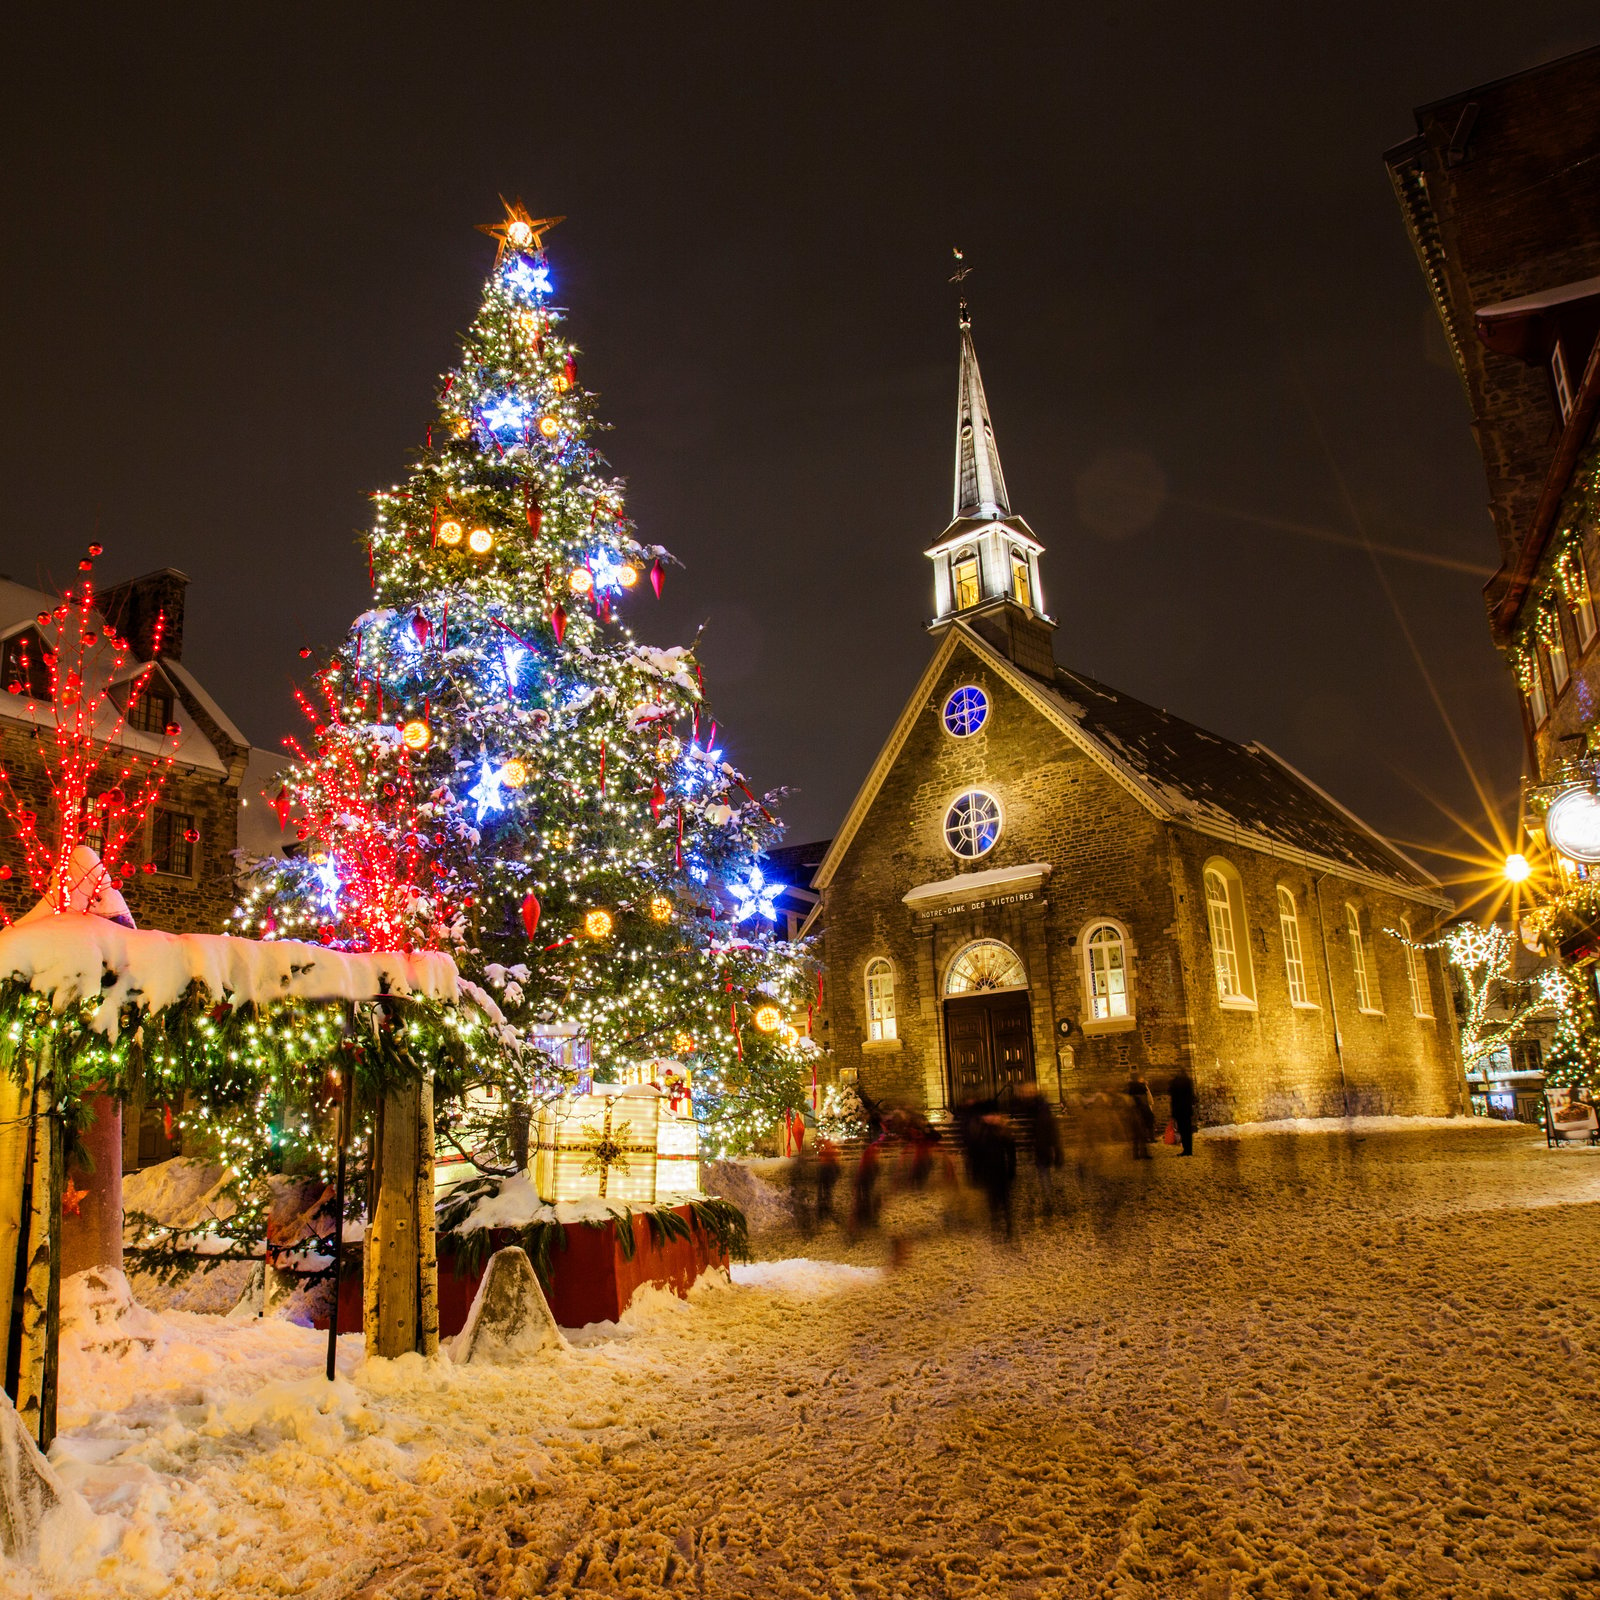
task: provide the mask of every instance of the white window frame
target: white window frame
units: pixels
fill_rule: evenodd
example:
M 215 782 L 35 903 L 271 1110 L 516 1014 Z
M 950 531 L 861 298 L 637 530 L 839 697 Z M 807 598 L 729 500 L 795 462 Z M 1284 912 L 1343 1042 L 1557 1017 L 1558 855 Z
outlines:
M 1431 987 L 1427 972 L 1425 953 L 1412 944 L 1411 924 L 1408 918 L 1401 918 L 1401 931 L 1407 958 L 1407 968 L 1414 1016 L 1420 1019 L 1432 1020 L 1434 1016 L 1431 998 Z
M 1551 631 L 1551 636 L 1544 646 L 1549 662 L 1552 685 L 1555 697 L 1559 698 L 1571 678 L 1570 664 L 1558 605 L 1554 615 L 1554 626 Z
M 996 796 L 991 792 L 981 788 L 973 787 L 963 790 L 952 798 L 945 808 L 941 829 L 941 835 L 947 848 L 956 859 L 964 861 L 980 860 L 997 846 L 1004 832 L 1004 809 Z M 957 804 L 971 796 L 980 796 L 993 806 L 995 813 L 995 836 L 986 847 L 971 854 L 960 851 L 952 840 L 951 816 Z
M 885 957 L 876 957 L 867 962 L 864 974 L 868 1042 L 878 1043 L 898 1040 L 894 971 L 892 963 Z
M 1600 623 L 1596 620 L 1593 596 L 1590 584 L 1586 553 L 1580 545 L 1573 567 L 1576 581 L 1577 596 L 1570 601 L 1579 654 L 1585 652 L 1600 630 Z
M 1381 993 L 1378 987 L 1375 970 L 1369 962 L 1366 944 L 1361 928 L 1359 912 L 1353 903 L 1346 902 L 1347 935 L 1350 946 L 1353 979 L 1358 1011 L 1370 1015 L 1382 1015 Z
M 1009 552 L 1011 567 L 1011 595 L 1018 603 L 1033 608 L 1033 589 L 1031 568 L 1027 556 L 1020 550 L 1014 547 Z
M 1082 1027 L 1085 1035 L 1129 1031 L 1137 1025 L 1133 975 L 1133 946 L 1126 927 L 1112 918 L 1098 917 L 1084 926 L 1079 935 L 1080 975 L 1083 988 Z M 1113 948 L 1120 957 L 1121 996 L 1110 993 L 1112 970 L 1110 956 Z M 1096 951 L 1105 952 L 1106 996 L 1102 998 L 1097 981 Z M 1113 1009 L 1119 998 L 1122 1007 L 1121 1011 Z M 1106 1012 L 1100 1014 L 1102 1004 Z
M 1551 360 L 1551 371 L 1560 417 L 1564 424 L 1570 418 L 1574 403 L 1570 378 L 1561 346 L 1558 342 L 1553 348 Z
M 1536 648 L 1533 653 L 1532 664 L 1532 682 L 1526 687 L 1525 695 L 1532 726 L 1535 730 L 1542 727 L 1549 714 L 1549 705 L 1544 688 L 1541 660 L 1542 651 Z
M 1255 981 L 1244 909 L 1242 879 L 1234 866 L 1222 858 L 1212 858 L 1203 868 L 1203 883 L 1212 946 L 1215 983 L 1219 1005 L 1232 1009 L 1256 1009 Z
M 992 707 L 988 693 L 976 684 L 965 683 L 956 686 L 946 697 L 941 707 L 941 725 L 948 736 L 958 739 L 972 738 L 987 725 Z M 951 726 L 952 708 L 958 697 L 969 693 L 977 696 L 982 709 L 974 722 L 963 731 Z
M 1297 904 L 1294 894 L 1286 886 L 1278 885 L 1277 891 L 1280 931 L 1284 952 L 1285 971 L 1291 1005 L 1298 1009 L 1320 1009 L 1311 999 L 1300 933 Z

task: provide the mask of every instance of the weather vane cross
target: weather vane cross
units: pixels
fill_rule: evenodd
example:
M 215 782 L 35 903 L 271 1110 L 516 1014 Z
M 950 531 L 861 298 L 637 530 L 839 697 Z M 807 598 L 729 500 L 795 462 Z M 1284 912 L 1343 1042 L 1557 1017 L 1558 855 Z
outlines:
M 957 285 L 959 292 L 959 313 L 962 326 L 967 327 L 969 320 L 969 313 L 964 291 L 961 287 L 973 269 L 965 265 L 963 250 L 953 247 L 952 254 L 957 268 L 949 281 Z

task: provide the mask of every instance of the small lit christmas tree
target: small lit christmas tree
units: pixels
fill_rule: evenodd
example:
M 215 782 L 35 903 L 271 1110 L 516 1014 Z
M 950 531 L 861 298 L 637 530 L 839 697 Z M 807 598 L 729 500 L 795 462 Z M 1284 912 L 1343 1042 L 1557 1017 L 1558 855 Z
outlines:
M 417 846 L 390 833 L 388 849 L 416 852 L 396 915 L 411 937 L 444 938 L 466 976 L 493 991 L 509 1022 L 494 1088 L 503 1104 L 521 1108 L 571 1079 L 541 1042 L 574 1029 L 596 1077 L 608 1081 L 675 1059 L 693 1069 L 696 1101 L 720 1143 L 747 1142 L 800 1102 L 803 1044 L 787 1020 L 811 980 L 802 951 L 774 937 L 775 885 L 763 879 L 760 857 L 779 825 L 723 756 L 693 649 L 638 646 L 617 613 L 647 585 L 659 595 L 668 552 L 640 542 L 624 512 L 623 488 L 593 446 L 595 400 L 578 383 L 578 350 L 564 334 L 543 239 L 556 221 L 513 206 L 492 232 L 499 252 L 457 367 L 444 378 L 428 439 L 404 482 L 380 494 L 369 550 L 375 601 L 317 677 L 328 708 L 314 712 L 317 748 L 301 750 L 275 803 L 306 854 L 260 865 L 238 919 L 244 931 L 359 946 L 365 938 L 346 822 L 338 785 L 380 794 L 402 758 L 416 795 Z M 442 919 L 432 878 L 449 887 L 460 914 Z M 473 1136 L 515 1147 L 510 1125 Z

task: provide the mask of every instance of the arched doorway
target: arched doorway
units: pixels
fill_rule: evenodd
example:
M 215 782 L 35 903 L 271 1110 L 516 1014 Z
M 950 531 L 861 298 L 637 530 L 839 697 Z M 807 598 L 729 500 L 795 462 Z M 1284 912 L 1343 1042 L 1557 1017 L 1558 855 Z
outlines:
M 1030 1001 L 1026 971 L 1016 953 L 998 940 L 978 940 L 959 951 L 947 971 L 944 989 L 946 1060 L 951 1104 L 958 1106 L 969 1101 L 1007 1100 L 1020 1085 L 1035 1081 Z

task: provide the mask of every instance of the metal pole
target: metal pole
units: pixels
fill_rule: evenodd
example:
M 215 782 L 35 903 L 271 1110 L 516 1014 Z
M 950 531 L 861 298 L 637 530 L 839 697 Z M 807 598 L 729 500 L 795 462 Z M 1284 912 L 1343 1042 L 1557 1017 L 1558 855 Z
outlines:
M 347 1058 L 342 1069 L 341 1093 L 338 1128 L 333 1259 L 333 1301 L 329 1319 L 326 1376 L 330 1383 L 335 1377 L 343 1254 L 343 1237 L 345 1208 L 347 1151 L 352 1110 L 355 1073 L 353 1059 Z

